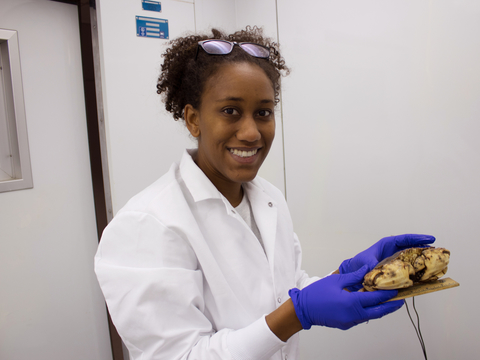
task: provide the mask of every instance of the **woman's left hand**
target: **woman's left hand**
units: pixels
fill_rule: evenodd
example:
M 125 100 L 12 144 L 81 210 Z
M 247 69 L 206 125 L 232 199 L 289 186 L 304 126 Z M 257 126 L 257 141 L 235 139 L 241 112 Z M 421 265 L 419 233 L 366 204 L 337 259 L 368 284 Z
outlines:
M 304 329 L 308 329 L 313 325 L 318 325 L 342 329 L 346 330 L 356 325 L 373 319 L 377 319 L 398 309 L 403 305 L 403 301 L 397 301 L 385 302 L 398 294 L 397 290 L 384 290 L 372 292 L 349 292 L 344 289 L 360 282 L 367 272 L 367 267 L 365 266 L 355 272 L 346 274 L 334 274 L 321 279 L 309 285 L 301 290 L 294 288 L 289 291 L 297 317 Z
M 379 262 L 401 250 L 412 247 L 418 247 L 433 243 L 435 241 L 435 237 L 429 235 L 411 234 L 404 234 L 395 236 L 385 237 L 367 249 L 353 257 L 342 262 L 339 269 L 340 273 L 343 274 L 354 272 L 366 265 L 367 265 L 370 272 Z

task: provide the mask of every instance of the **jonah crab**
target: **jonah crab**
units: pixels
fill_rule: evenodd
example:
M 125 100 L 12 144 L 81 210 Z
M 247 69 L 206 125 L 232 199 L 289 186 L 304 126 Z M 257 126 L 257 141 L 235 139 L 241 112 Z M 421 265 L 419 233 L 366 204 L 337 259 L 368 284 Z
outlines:
M 365 275 L 363 285 L 366 291 L 373 291 L 379 289 L 387 290 L 405 288 L 413 285 L 413 283 L 435 280 L 446 274 L 450 256 L 450 251 L 444 248 L 426 247 L 418 247 L 405 249 L 400 251 L 378 263 L 374 269 Z

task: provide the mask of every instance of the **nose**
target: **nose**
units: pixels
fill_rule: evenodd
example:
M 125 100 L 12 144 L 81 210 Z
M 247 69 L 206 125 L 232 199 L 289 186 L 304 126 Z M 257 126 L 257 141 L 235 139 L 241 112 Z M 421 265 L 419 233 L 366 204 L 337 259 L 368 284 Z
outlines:
M 261 134 L 259 131 L 257 124 L 255 120 L 252 116 L 245 116 L 239 123 L 239 128 L 237 131 L 236 136 L 238 140 L 249 142 L 253 142 L 257 141 L 261 139 Z

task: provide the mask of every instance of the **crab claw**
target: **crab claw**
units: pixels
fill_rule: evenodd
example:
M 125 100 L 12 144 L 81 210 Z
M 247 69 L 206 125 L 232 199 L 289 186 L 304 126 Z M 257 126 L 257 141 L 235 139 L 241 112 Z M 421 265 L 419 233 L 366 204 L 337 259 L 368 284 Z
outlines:
M 420 257 L 424 258 L 425 270 L 419 280 L 420 281 L 435 280 L 446 274 L 450 256 L 450 251 L 444 248 L 430 248 L 423 251 L 422 255 Z
M 415 273 L 417 273 L 425 268 L 425 257 L 423 256 L 418 256 L 415 260 L 413 264 L 415 271 Z
M 386 290 L 403 288 L 408 287 L 413 285 L 413 281 L 409 278 L 415 274 L 414 268 L 410 263 L 399 260 L 394 260 L 382 266 L 383 267 L 376 268 L 370 272 L 365 276 L 363 285 L 366 290 L 371 291 L 378 289 Z

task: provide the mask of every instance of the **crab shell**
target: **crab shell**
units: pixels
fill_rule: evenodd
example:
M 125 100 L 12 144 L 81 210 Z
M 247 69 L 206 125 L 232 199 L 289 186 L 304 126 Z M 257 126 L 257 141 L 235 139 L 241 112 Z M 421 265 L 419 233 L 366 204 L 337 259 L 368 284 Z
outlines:
M 400 251 L 379 263 L 374 269 L 365 275 L 363 286 L 368 291 L 373 291 L 377 289 L 398 289 L 412 286 L 414 282 L 419 282 L 435 280 L 446 274 L 450 256 L 450 251 L 444 248 L 425 247 L 423 248 L 411 248 Z

